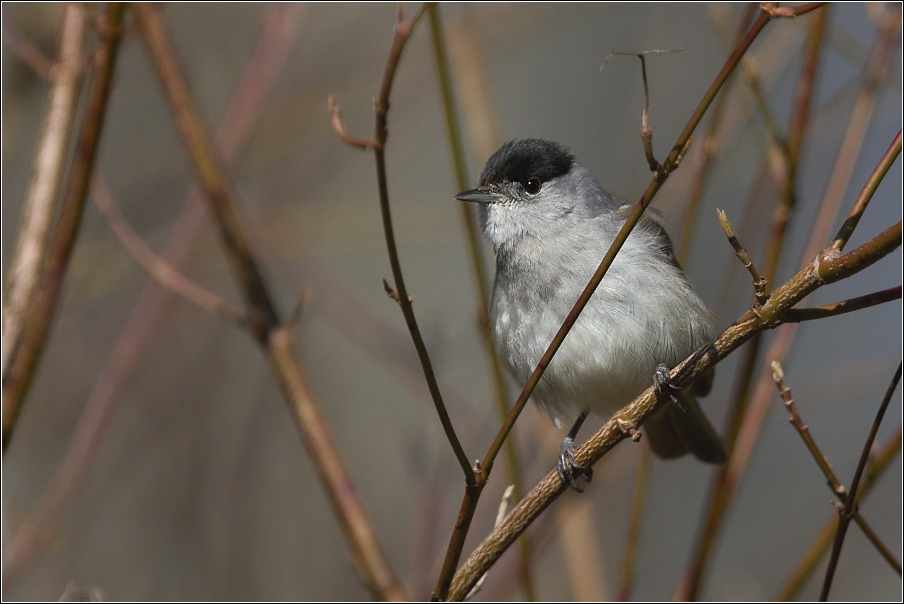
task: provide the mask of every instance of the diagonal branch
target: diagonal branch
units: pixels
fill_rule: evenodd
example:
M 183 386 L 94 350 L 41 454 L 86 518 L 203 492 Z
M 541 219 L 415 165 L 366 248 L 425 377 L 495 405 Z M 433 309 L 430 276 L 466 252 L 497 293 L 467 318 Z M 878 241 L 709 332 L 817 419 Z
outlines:
M 794 323 L 825 318 L 840 315 L 895 300 L 901 299 L 902 286 L 895 287 L 828 305 L 817 307 L 801 309 L 791 309 L 785 317 L 785 323 Z
M 158 283 L 208 312 L 230 324 L 241 327 L 245 326 L 245 319 L 242 312 L 218 296 L 196 284 L 177 270 L 167 261 L 152 251 L 132 228 L 124 216 L 106 182 L 98 173 L 93 180 L 91 190 L 95 205 L 104 215 L 108 224 L 120 243 L 138 264 L 144 268 Z
M 6 452 L 24 398 L 39 360 L 54 318 L 64 277 L 77 236 L 89 185 L 104 123 L 119 46 L 123 9 L 123 3 L 108 3 L 102 27 L 98 28 L 101 41 L 96 54 L 84 117 L 78 137 L 68 185 L 49 256 L 25 323 L 19 343 L 3 376 L 2 431 L 2 448 Z
M 93 386 L 84 408 L 75 426 L 64 456 L 51 479 L 24 521 L 9 538 L 3 553 L 4 587 L 23 573 L 53 538 L 61 524 L 60 519 L 90 475 L 108 428 L 118 409 L 126 385 L 147 350 L 147 344 L 157 332 L 157 327 L 171 305 L 173 295 L 150 279 L 143 289 Z M 226 162 L 233 163 L 250 138 L 263 107 L 273 90 L 292 46 L 301 12 L 297 5 L 281 5 L 273 10 L 266 20 L 256 46 L 222 121 L 217 136 L 217 144 Z M 185 265 L 191 256 L 196 235 L 207 222 L 201 192 L 193 185 L 164 247 L 163 258 L 176 268 Z
M 199 111 L 177 60 L 168 34 L 156 7 L 141 2 L 137 6 L 138 24 L 171 109 L 178 129 L 216 221 L 221 239 L 236 280 L 248 307 L 250 333 L 263 349 L 274 371 L 300 430 L 303 442 L 316 467 L 351 548 L 361 579 L 374 597 L 382 599 L 400 599 L 406 597 L 383 551 L 373 527 L 341 458 L 333 437 L 308 389 L 292 341 L 291 326 L 281 326 L 274 306 L 244 235 L 235 208 L 231 186 L 203 126 Z
M 857 510 L 857 493 L 878 429 L 893 395 L 902 376 L 902 364 L 899 365 L 883 399 L 864 445 L 863 450 L 852 480 L 849 494 L 844 504 L 843 509 L 839 511 L 839 523 L 831 555 L 820 596 L 820 601 L 826 601 L 830 590 L 847 529 Z
M 780 363 L 772 361 L 773 377 L 781 398 L 789 414 L 789 421 L 798 433 L 825 477 L 830 488 L 843 504 L 848 504 L 849 495 L 834 473 L 826 456 L 822 453 L 811 434 L 808 427 L 803 421 L 796 408 L 790 389 L 784 382 L 784 376 Z M 854 519 L 867 538 L 896 571 L 901 576 L 901 565 L 895 558 L 862 516 L 858 510 L 854 511 Z
M 8 293 L 3 308 L 2 345 L 2 374 L 6 374 L 13 353 L 17 345 L 40 278 L 49 243 L 48 239 L 51 229 L 71 138 L 83 79 L 83 50 L 88 21 L 85 8 L 71 2 L 65 8 L 59 41 L 60 51 L 58 63 L 52 68 L 47 67 L 47 75 L 52 77 L 29 184 L 23 206 L 21 223 L 14 253 L 9 269 Z M 39 50 L 8 24 L 9 19 L 3 19 L 4 39 L 11 38 L 44 56 Z

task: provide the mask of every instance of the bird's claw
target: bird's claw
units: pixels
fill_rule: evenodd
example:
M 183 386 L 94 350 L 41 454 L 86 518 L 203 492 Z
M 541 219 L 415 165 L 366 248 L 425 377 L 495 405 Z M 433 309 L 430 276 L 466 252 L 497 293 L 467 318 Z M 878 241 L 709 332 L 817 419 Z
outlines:
M 573 439 L 566 437 L 561 446 L 556 466 L 558 474 L 563 483 L 568 485 L 577 492 L 582 493 L 583 489 L 576 480 L 576 476 L 583 475 L 587 483 L 591 482 L 593 474 L 592 468 L 586 466 L 582 466 L 577 463 L 574 456 Z
M 675 386 L 672 381 L 669 370 L 664 363 L 659 363 L 655 368 L 653 376 L 654 387 L 657 397 L 661 398 L 667 395 L 674 406 L 683 411 L 684 410 L 678 399 L 672 392 L 681 390 Z

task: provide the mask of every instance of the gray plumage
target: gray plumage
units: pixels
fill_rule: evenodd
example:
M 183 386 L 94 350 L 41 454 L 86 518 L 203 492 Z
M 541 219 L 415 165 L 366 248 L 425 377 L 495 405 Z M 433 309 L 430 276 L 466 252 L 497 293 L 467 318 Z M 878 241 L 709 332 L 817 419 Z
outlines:
M 535 139 L 508 142 L 488 160 L 477 189 L 459 194 L 458 199 L 478 202 L 481 227 L 496 251 L 496 273 L 490 319 L 499 354 L 519 384 L 524 384 L 602 259 L 631 209 L 623 200 L 598 186 L 590 172 L 559 144 Z M 673 367 L 713 337 L 711 315 L 685 278 L 673 255 L 670 240 L 655 215 L 648 210 L 630 235 L 609 270 L 545 372 L 531 398 L 557 422 L 571 414 L 586 408 L 608 417 L 650 386 L 657 363 Z M 720 440 L 699 409 L 691 394 L 682 392 L 683 411 L 669 404 L 650 420 L 647 432 L 657 453 L 670 458 L 691 451 L 710 463 L 725 460 Z

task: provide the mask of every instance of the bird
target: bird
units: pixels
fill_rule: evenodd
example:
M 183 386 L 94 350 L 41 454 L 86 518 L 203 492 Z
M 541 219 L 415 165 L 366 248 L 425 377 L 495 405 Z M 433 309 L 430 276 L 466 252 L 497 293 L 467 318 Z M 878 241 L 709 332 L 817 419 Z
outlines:
M 655 454 L 668 460 L 691 452 L 704 463 L 723 463 L 727 457 L 721 439 L 700 408 L 695 396 L 706 396 L 712 386 L 712 371 L 681 392 L 674 392 L 667 371 L 713 339 L 713 317 L 689 283 L 675 257 L 660 214 L 646 210 L 534 389 L 531 399 L 560 426 L 567 413 L 578 412 L 578 418 L 561 445 L 556 467 L 563 482 L 580 491 L 575 475 L 591 480 L 592 470 L 575 463 L 572 444 L 582 423 L 591 411 L 608 418 L 654 383 L 658 393 L 671 399 L 642 425 Z M 552 141 L 530 138 L 507 142 L 487 160 L 477 188 L 458 193 L 455 199 L 478 204 L 479 224 L 496 254 L 496 272 L 489 316 L 491 331 L 499 356 L 515 380 L 524 385 L 600 263 L 632 209 L 621 197 L 599 186 L 591 173 L 566 147 Z

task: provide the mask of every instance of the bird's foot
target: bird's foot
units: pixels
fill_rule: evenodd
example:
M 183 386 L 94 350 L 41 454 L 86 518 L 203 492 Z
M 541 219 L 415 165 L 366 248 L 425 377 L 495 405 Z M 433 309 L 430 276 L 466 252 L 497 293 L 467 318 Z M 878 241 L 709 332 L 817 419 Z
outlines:
M 661 399 L 665 396 L 668 396 L 674 406 L 683 411 L 684 410 L 678 399 L 672 392 L 681 390 L 675 386 L 672 381 L 669 370 L 664 363 L 659 363 L 655 368 L 653 378 L 654 387 L 657 397 Z
M 577 476 L 583 475 L 587 483 L 591 482 L 593 474 L 592 468 L 588 466 L 582 466 L 577 463 L 574 456 L 574 440 L 568 435 L 562 442 L 556 466 L 558 474 L 563 483 L 569 485 L 577 492 L 582 493 L 584 489 L 577 483 Z

